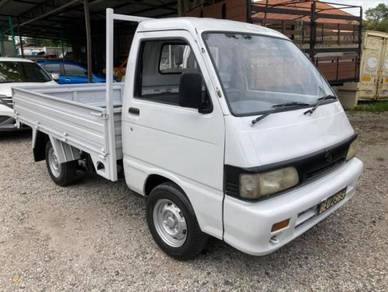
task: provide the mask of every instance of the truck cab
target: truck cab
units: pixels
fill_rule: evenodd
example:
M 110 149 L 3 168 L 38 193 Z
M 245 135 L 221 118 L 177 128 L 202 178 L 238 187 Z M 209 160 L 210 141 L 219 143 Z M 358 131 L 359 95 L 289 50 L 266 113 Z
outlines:
M 321 221 L 342 206 L 354 195 L 357 181 L 362 172 L 363 164 L 356 156 L 356 135 L 332 89 L 310 61 L 288 38 L 277 32 L 260 26 L 225 20 L 188 18 L 150 19 L 117 15 L 107 9 L 107 66 L 106 105 L 91 99 L 103 95 L 104 85 L 98 86 L 65 87 L 30 91 L 26 89 L 14 89 L 15 110 L 19 121 L 30 125 L 34 130 L 33 146 L 36 160 L 46 159 L 50 175 L 57 184 L 66 185 L 75 181 L 70 178 L 78 161 L 89 158 L 96 172 L 113 181 L 117 181 L 117 163 L 121 161 L 126 183 L 131 190 L 146 197 L 146 218 L 152 236 L 161 249 L 169 255 L 179 259 L 189 259 L 198 255 L 205 246 L 208 236 L 213 236 L 248 254 L 263 255 L 273 252 Z M 113 83 L 112 39 L 114 19 L 139 22 L 132 44 L 128 59 L 124 84 Z M 46 106 L 24 112 L 23 102 L 30 99 Z M 37 115 L 44 110 L 46 119 Z
M 130 188 L 148 196 L 144 183 L 151 174 L 167 178 L 179 186 L 188 197 L 202 231 L 224 240 L 242 251 L 255 255 L 263 255 L 275 250 L 319 222 L 348 200 L 353 195 L 356 181 L 362 170 L 362 163 L 356 158 L 346 157 L 355 140 L 355 133 L 332 89 L 300 50 L 288 39 L 279 33 L 259 26 L 223 20 L 182 18 L 178 19 L 145 21 L 140 23 L 131 50 L 127 70 L 129 77 L 124 92 L 122 117 L 123 159 L 127 182 Z M 338 192 L 341 201 L 324 211 L 319 211 L 320 204 Z M 322 103 L 312 112 L 308 112 L 317 102 Z

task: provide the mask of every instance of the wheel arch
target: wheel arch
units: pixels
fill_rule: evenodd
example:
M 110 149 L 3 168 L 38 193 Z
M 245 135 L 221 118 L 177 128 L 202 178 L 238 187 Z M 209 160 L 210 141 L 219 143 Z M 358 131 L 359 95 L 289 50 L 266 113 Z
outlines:
M 155 187 L 164 183 L 171 183 L 181 190 L 186 197 L 188 200 L 188 198 L 185 191 L 180 187 L 178 183 L 171 179 L 159 174 L 150 174 L 147 178 L 144 185 L 144 190 L 143 190 L 145 197 L 148 197 L 151 192 Z
M 135 167 L 128 167 L 125 173 L 127 184 L 130 188 L 147 198 L 153 188 L 161 184 L 170 182 L 180 189 L 187 199 L 192 207 L 202 231 L 219 239 L 222 239 L 223 228 L 222 223 L 222 204 L 223 196 L 222 192 L 215 193 L 213 189 L 204 186 L 197 182 L 184 178 L 179 177 L 172 173 L 155 167 L 145 167 L 141 168 L 139 166 Z M 133 179 L 127 179 L 131 177 Z

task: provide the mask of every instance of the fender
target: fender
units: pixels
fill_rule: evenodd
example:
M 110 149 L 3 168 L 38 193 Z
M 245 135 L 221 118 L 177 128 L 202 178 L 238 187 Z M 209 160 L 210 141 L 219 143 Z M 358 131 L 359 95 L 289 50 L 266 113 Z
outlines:
M 60 163 L 63 163 L 80 159 L 81 151 L 78 149 L 72 146 L 44 133 L 39 131 L 35 127 L 32 130 L 32 146 L 34 157 L 34 161 L 41 161 L 45 159 L 45 149 L 48 139 L 51 143 Z
M 145 189 L 148 178 L 152 175 L 157 175 L 163 177 L 179 186 L 183 190 L 191 204 L 195 213 L 199 225 L 202 231 L 219 239 L 223 238 L 222 209 L 223 194 L 222 190 L 217 190 L 204 185 L 189 178 L 177 175 L 167 170 L 146 163 L 142 161 L 136 160 L 132 158 L 124 158 L 124 170 L 126 183 L 130 189 L 144 196 L 146 195 Z

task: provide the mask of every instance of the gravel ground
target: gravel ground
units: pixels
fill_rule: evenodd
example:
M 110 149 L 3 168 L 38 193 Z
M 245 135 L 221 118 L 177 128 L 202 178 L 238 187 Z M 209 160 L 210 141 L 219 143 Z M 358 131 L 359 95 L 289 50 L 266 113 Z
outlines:
M 168 257 L 157 248 L 148 231 L 144 217 L 144 200 L 129 191 L 122 180 L 118 183 L 110 183 L 93 175 L 77 185 L 65 189 L 57 186 L 49 180 L 44 162 L 34 163 L 31 156 L 30 133 L 0 135 L 0 291 L 12 291 L 22 289 L 29 291 L 119 291 L 134 291 L 151 290 L 162 291 L 195 290 L 207 291 L 230 290 L 287 290 L 308 291 L 312 290 L 337 291 L 387 291 L 388 282 L 388 114 L 351 113 L 350 118 L 360 137 L 359 157 L 365 162 L 365 171 L 360 183 L 357 195 L 342 209 L 294 241 L 273 254 L 265 257 L 253 257 L 240 253 L 217 239 L 210 241 L 207 251 L 192 262 L 178 262 Z

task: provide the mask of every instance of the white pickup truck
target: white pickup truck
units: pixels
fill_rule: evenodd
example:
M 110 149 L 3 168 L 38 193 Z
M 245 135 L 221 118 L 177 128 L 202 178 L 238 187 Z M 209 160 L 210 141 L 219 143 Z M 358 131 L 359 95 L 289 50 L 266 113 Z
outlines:
M 123 169 L 126 183 L 130 189 L 146 197 L 146 216 L 150 231 L 157 244 L 169 255 L 179 259 L 192 259 L 205 247 L 208 236 L 213 236 L 248 254 L 261 255 L 271 253 L 292 240 L 334 212 L 352 197 L 364 164 L 355 157 L 356 135 L 331 88 L 301 51 L 282 34 L 260 26 L 224 20 L 187 18 L 149 19 L 115 14 L 107 9 L 107 84 L 95 84 L 33 88 L 15 88 L 13 92 L 14 108 L 18 123 L 28 124 L 33 130 L 33 153 L 36 161 L 46 160 L 49 174 L 55 183 L 64 186 L 76 181 L 78 168 L 89 165 L 100 175 L 111 181 L 118 181 L 118 170 Z M 139 22 L 130 51 L 124 84 L 112 82 L 113 20 Z

